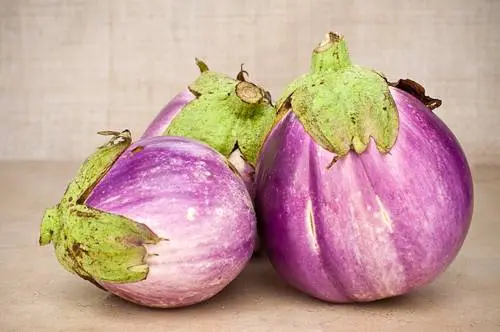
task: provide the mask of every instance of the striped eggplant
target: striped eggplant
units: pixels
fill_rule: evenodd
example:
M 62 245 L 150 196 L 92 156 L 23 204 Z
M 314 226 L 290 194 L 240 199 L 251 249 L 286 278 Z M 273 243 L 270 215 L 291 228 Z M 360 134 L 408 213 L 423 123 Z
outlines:
M 40 230 L 40 245 L 53 244 L 58 261 L 67 270 L 127 300 L 144 306 L 165 308 L 182 307 L 202 302 L 216 295 L 238 276 L 250 259 L 254 249 L 256 232 L 256 220 L 253 204 L 244 183 L 225 157 L 207 145 L 185 137 L 155 137 L 140 139 L 132 144 L 130 132 L 110 133 L 114 137 L 85 161 L 58 204 L 46 210 Z
M 256 170 L 256 204 L 257 216 L 263 230 L 263 240 L 266 252 L 276 271 L 292 286 L 316 298 L 335 303 L 366 302 L 404 294 L 428 284 L 444 271 L 456 257 L 467 235 L 473 212 L 473 187 L 469 165 L 457 138 L 432 110 L 441 105 L 441 101 L 426 96 L 423 87 L 409 79 L 390 84 L 380 73 L 351 63 L 344 37 L 330 32 L 326 39 L 313 51 L 311 71 L 290 84 L 277 104 L 279 116 L 261 150 Z

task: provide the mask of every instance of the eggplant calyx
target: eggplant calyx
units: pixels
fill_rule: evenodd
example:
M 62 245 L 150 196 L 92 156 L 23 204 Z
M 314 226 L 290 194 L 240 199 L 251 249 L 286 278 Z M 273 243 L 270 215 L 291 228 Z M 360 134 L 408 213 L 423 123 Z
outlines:
M 397 107 L 392 97 L 386 80 L 373 70 L 352 64 L 350 59 L 346 42 L 342 36 L 334 33 L 328 33 L 324 41 L 315 48 L 312 55 L 311 69 L 309 73 L 300 77 L 290 84 L 278 104 L 278 117 L 284 115 L 289 110 L 293 111 L 306 130 L 320 146 L 336 155 L 336 159 L 344 157 L 352 150 L 359 154 L 365 151 L 372 137 L 380 153 L 388 153 L 396 141 L 399 128 L 399 121 Z
M 254 166 L 261 146 L 274 121 L 275 110 L 271 102 L 269 93 L 259 86 L 249 81 L 244 77 L 249 74 L 241 68 L 236 79 L 210 70 L 204 65 L 207 70 L 202 71 L 199 77 L 189 86 L 189 90 L 197 97 L 184 106 L 172 121 L 164 134 L 170 136 L 184 136 L 200 141 L 212 147 L 227 158 L 231 155 L 237 142 L 241 152 L 250 165 Z
M 119 283 L 140 281 L 146 279 L 149 269 L 146 261 L 147 255 L 146 244 L 154 244 L 162 240 L 146 226 L 122 216 L 99 210 L 85 205 L 85 201 L 89 194 L 118 158 L 131 144 L 131 133 L 127 130 L 120 133 L 112 132 L 100 132 L 106 135 L 114 135 L 108 143 L 100 147 L 83 163 L 75 177 L 69 185 L 59 204 L 46 210 L 40 228 L 39 245 L 54 244 L 57 260 L 67 270 L 100 287 L 99 281 Z

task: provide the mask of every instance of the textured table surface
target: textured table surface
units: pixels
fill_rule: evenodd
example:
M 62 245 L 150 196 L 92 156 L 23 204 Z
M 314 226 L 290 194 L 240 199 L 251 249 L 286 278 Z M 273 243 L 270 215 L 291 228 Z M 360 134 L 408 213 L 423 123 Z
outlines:
M 72 163 L 57 163 L 13 162 L 0 164 L 0 205 L 2 213 L 0 225 L 0 263 L 2 274 L 0 281 L 0 331 L 157 331 L 400 331 L 500 331 L 500 168 L 488 167 L 474 167 L 475 185 L 475 215 L 469 235 L 457 259 L 443 275 L 427 287 L 406 296 L 364 305 L 333 305 L 320 302 L 301 294 L 285 285 L 276 275 L 265 259 L 254 260 L 238 279 L 212 300 L 189 308 L 172 310 L 153 310 L 130 304 L 104 292 L 64 271 L 58 264 L 50 247 L 37 247 L 38 229 L 43 209 L 56 202 L 79 164 Z

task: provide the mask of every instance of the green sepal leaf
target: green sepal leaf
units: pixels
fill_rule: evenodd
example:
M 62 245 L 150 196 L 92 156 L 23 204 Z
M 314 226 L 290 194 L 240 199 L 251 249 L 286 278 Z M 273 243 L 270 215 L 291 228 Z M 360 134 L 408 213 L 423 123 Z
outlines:
M 45 210 L 41 225 L 40 232 L 39 241 L 39 245 L 42 246 L 50 244 L 53 240 L 55 234 L 58 234 L 62 225 L 60 221 L 58 205 Z
M 125 217 L 96 209 L 85 205 L 85 199 L 98 182 L 108 171 L 119 157 L 131 144 L 131 134 L 127 130 L 120 133 L 116 132 L 102 132 L 101 134 L 113 136 L 109 142 L 102 146 L 83 163 L 74 179 L 69 185 L 60 203 L 46 210 L 41 224 L 39 241 L 40 245 L 54 244 L 57 259 L 63 267 L 98 286 L 99 281 L 120 283 L 140 281 L 146 279 L 149 269 L 146 261 L 148 253 L 145 245 L 158 243 L 161 239 L 146 226 Z
M 139 281 L 146 278 L 149 270 L 146 260 L 147 252 L 144 244 L 156 244 L 160 239 L 147 227 L 143 224 L 135 222 L 122 216 L 108 213 L 82 205 L 75 205 L 60 214 L 61 223 L 65 225 L 55 241 L 56 255 L 59 261 L 67 270 L 77 274 L 87 280 L 91 279 L 99 281 L 122 283 Z
M 75 177 L 68 186 L 61 202 L 62 205 L 73 204 L 77 202 L 81 203 L 87 196 L 93 188 L 112 166 L 115 161 L 130 145 L 132 141 L 130 130 L 125 130 L 121 132 L 107 131 L 102 131 L 97 134 L 108 136 L 112 136 L 107 143 L 99 147 L 95 153 L 88 157 L 80 167 Z

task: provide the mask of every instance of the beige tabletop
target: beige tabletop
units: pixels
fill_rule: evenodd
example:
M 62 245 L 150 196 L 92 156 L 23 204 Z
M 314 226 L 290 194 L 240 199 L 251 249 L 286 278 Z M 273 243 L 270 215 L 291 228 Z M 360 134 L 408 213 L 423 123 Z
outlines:
M 426 331 L 500 331 L 500 168 L 486 167 L 474 167 L 475 185 L 475 215 L 469 235 L 459 256 L 446 272 L 430 285 L 410 295 L 363 305 L 335 305 L 323 303 L 301 294 L 287 286 L 279 279 L 266 259 L 255 259 L 242 274 L 220 294 L 208 302 L 184 309 L 156 310 L 140 307 L 123 301 L 64 271 L 57 262 L 50 247 L 39 248 L 37 244 L 39 222 L 44 208 L 56 202 L 79 164 L 58 162 L 0 163 L 0 203 L 2 214 L 0 226 L 0 259 L 2 274 L 0 281 L 0 331 L 170 331 Z

